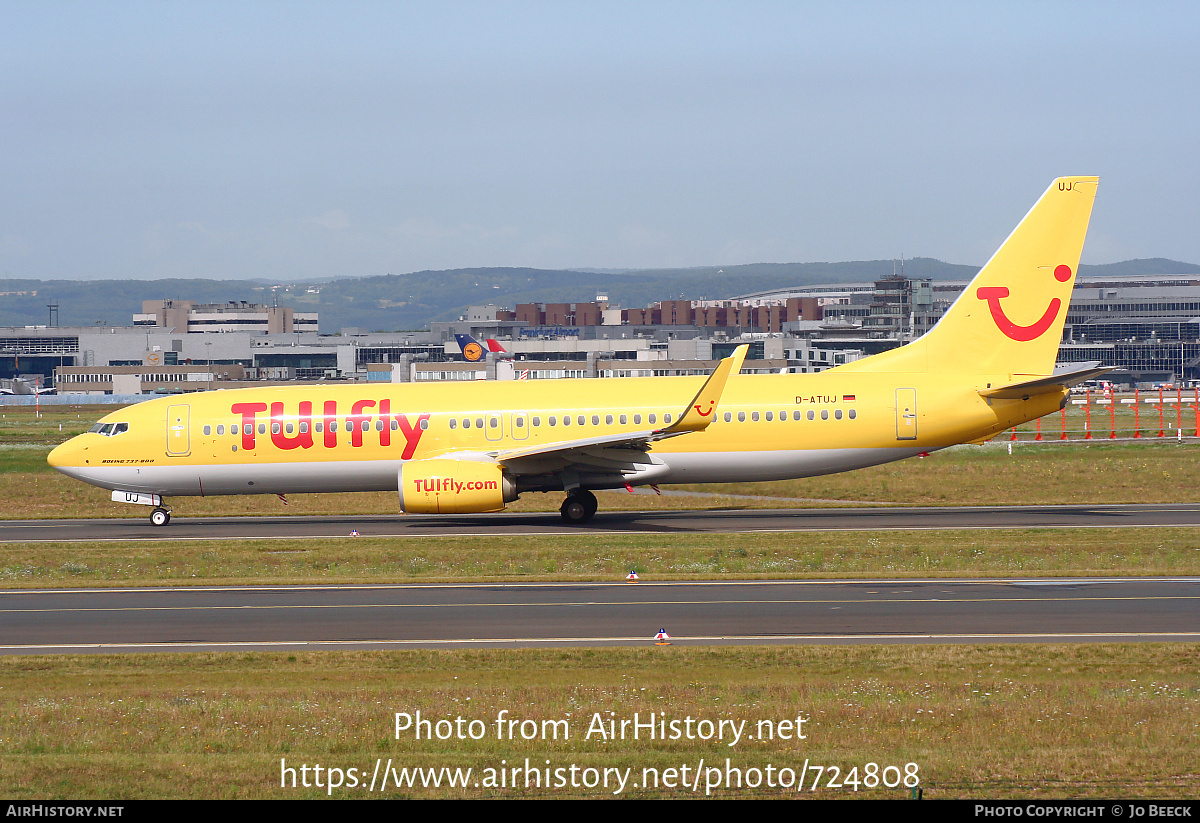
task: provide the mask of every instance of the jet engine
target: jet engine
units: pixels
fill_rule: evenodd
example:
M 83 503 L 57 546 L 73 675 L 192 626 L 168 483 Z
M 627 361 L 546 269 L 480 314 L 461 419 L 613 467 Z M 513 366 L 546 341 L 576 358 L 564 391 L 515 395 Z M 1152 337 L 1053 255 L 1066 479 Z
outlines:
M 399 495 L 401 508 L 404 512 L 437 514 L 490 512 L 503 510 L 505 504 L 518 498 L 515 484 L 497 463 L 447 459 L 425 459 L 405 461 L 399 472 Z

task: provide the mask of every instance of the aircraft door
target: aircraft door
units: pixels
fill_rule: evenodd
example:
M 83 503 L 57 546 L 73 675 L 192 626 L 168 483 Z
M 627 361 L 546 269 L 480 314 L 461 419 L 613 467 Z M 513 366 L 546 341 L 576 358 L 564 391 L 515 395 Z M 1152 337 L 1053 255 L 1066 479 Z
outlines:
M 488 413 L 485 424 L 485 436 L 488 441 L 499 441 L 502 437 L 503 433 L 502 416 L 498 413 Z
M 528 438 L 530 425 L 529 420 L 529 414 L 524 411 L 511 412 L 510 427 L 510 432 L 513 439 L 518 440 L 524 440 Z
M 167 443 L 166 452 L 168 456 L 187 456 L 190 452 L 190 406 L 185 404 L 169 406 L 167 412 Z
M 897 388 L 896 393 L 896 427 L 898 440 L 917 440 L 917 419 L 916 390 L 912 388 Z

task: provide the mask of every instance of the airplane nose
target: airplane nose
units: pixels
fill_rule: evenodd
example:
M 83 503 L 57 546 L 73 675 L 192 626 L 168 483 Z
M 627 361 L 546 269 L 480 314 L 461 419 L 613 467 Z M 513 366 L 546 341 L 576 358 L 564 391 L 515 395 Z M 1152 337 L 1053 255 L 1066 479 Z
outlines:
M 82 466 L 83 462 L 82 453 L 87 449 L 77 442 L 79 438 L 74 438 L 54 448 L 47 457 L 47 461 L 50 466 L 61 471 L 67 468 Z

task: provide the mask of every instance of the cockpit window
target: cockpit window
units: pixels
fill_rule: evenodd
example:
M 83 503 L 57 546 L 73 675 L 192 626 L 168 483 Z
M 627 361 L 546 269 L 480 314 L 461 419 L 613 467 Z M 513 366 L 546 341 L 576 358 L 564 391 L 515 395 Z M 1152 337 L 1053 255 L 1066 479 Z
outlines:
M 98 433 L 104 436 L 116 436 L 129 430 L 129 423 L 97 423 L 88 431 L 92 433 Z

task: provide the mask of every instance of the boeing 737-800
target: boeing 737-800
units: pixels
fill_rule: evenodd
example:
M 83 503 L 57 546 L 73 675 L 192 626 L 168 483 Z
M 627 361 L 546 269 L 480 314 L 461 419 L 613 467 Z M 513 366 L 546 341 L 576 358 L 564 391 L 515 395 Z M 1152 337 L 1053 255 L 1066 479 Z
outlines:
M 171 517 L 164 498 L 177 496 L 398 490 L 402 511 L 425 513 L 496 512 L 525 492 L 566 492 L 560 511 L 567 522 L 583 523 L 597 511 L 594 490 L 663 483 L 749 482 L 821 475 L 885 463 L 961 443 L 977 442 L 1063 407 L 1071 386 L 1106 370 L 1088 368 L 1057 375 L 1055 361 L 1098 181 L 1096 177 L 1065 177 L 1054 182 L 930 333 L 900 348 L 815 374 L 740 375 L 746 346 L 719 363 L 711 376 L 294 387 L 236 389 L 157 399 L 116 411 L 51 452 L 48 462 L 64 474 L 113 491 L 113 501 L 153 506 L 151 523 L 164 526 Z

